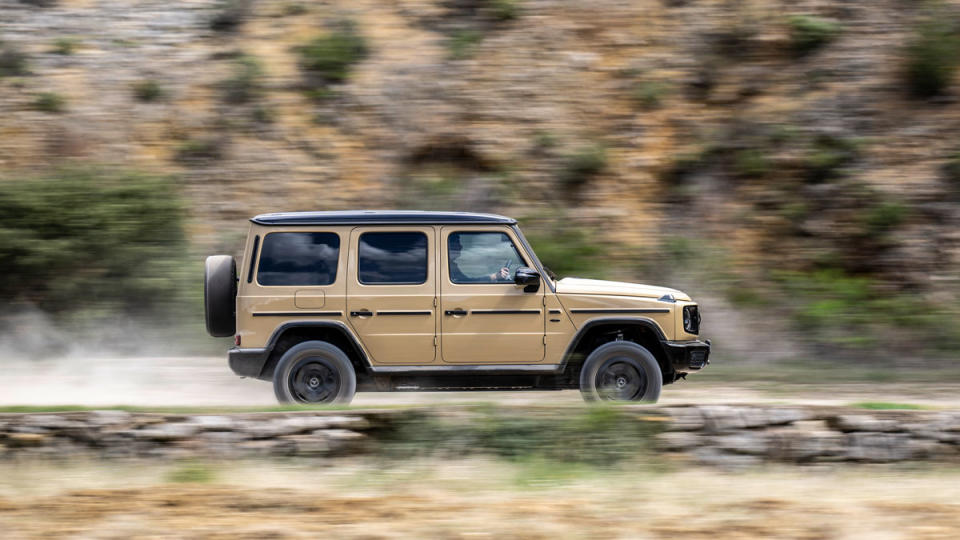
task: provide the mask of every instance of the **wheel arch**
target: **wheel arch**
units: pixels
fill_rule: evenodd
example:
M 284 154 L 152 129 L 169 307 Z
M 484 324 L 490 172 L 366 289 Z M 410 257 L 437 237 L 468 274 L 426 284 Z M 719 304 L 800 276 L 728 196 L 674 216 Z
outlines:
M 577 332 L 566 349 L 562 361 L 566 373 L 575 380 L 579 380 L 579 371 L 586 357 L 600 345 L 619 339 L 636 343 L 646 348 L 655 358 L 661 369 L 664 385 L 674 381 L 675 374 L 668 356 L 661 343 L 666 337 L 661 328 L 655 321 L 644 317 L 630 317 L 628 318 L 601 318 L 588 320 Z
M 296 321 L 280 324 L 269 339 L 266 349 L 269 353 L 258 378 L 267 380 L 272 378 L 275 367 L 284 353 L 292 347 L 301 342 L 315 340 L 328 342 L 342 350 L 350 360 L 355 370 L 358 382 L 371 376 L 371 372 L 369 358 L 357 339 L 344 323 L 337 321 Z

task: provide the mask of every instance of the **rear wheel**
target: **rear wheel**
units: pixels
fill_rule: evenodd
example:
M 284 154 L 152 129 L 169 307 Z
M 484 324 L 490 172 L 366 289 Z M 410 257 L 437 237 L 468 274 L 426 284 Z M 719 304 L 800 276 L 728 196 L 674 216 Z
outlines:
M 594 350 L 585 360 L 580 377 L 580 388 L 583 398 L 587 401 L 636 401 L 654 403 L 658 400 L 662 386 L 662 375 L 661 370 L 654 356 L 645 348 L 636 343 L 624 341 L 615 341 L 603 345 Z
M 337 403 L 350 403 L 356 391 L 356 374 L 349 359 L 342 350 L 329 343 L 321 341 L 308 341 L 299 344 L 286 351 L 276 366 L 273 379 L 275 395 L 280 403 L 303 403 L 308 404 Z

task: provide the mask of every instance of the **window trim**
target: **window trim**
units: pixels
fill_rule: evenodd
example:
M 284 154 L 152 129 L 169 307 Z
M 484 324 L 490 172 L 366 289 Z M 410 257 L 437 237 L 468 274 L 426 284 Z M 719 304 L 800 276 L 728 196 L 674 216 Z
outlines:
M 361 232 L 357 238 L 357 248 L 356 252 L 357 256 L 357 276 L 356 274 L 357 283 L 363 286 L 413 286 L 426 284 L 430 278 L 430 238 L 425 231 L 419 230 L 397 230 L 383 231 L 367 230 Z M 418 282 L 366 282 L 361 279 L 360 260 L 361 255 L 360 252 L 363 237 L 368 234 L 419 234 L 424 238 L 425 248 L 424 265 L 425 271 L 423 280 Z
M 488 230 L 466 229 L 468 230 L 450 230 L 446 236 L 445 249 L 445 257 L 447 264 L 446 278 L 450 284 L 460 286 L 485 285 L 497 285 L 501 286 L 505 285 L 516 286 L 515 281 L 495 282 L 477 282 L 461 283 L 453 281 L 452 276 L 449 244 L 451 235 L 464 233 L 473 234 L 487 234 L 498 233 L 506 236 L 511 243 L 513 248 L 523 263 L 523 266 L 531 268 L 525 257 L 523 252 L 517 246 L 517 241 L 507 231 L 498 229 Z
M 335 285 L 340 274 L 339 272 L 341 260 L 343 244 L 343 239 L 340 233 L 335 231 L 321 230 L 298 230 L 296 231 L 284 230 L 266 232 L 260 244 L 260 253 L 253 262 L 256 265 L 254 282 L 260 287 L 298 287 L 302 288 L 307 287 L 330 287 Z M 274 234 L 325 234 L 332 235 L 337 238 L 338 243 L 334 271 L 330 283 L 324 284 L 287 284 L 283 285 L 271 284 L 263 284 L 260 280 L 262 258 L 264 250 L 268 237 Z

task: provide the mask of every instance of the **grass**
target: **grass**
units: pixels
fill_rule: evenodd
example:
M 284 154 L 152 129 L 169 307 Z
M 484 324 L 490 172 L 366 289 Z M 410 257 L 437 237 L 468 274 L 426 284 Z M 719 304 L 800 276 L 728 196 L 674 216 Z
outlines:
M 932 407 L 923 405 L 906 403 L 884 402 L 856 402 L 849 405 L 850 407 L 871 410 L 927 410 L 932 409 Z
M 216 473 L 212 468 L 204 464 L 195 462 L 190 462 L 181 464 L 166 474 L 165 479 L 168 483 L 181 483 L 204 484 L 213 482 L 216 478 Z
M 76 39 L 70 38 L 58 38 L 53 45 L 52 52 L 56 54 L 67 56 L 71 55 L 75 52 L 76 48 L 79 43 Z

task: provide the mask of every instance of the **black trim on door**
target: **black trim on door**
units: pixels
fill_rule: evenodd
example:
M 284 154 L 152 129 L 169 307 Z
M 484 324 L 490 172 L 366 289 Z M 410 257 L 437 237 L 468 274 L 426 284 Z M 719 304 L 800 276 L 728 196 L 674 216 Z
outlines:
M 588 314 L 639 314 L 662 313 L 668 313 L 672 310 L 666 308 L 627 309 L 611 308 L 606 309 L 596 308 L 581 308 L 579 309 L 571 309 L 571 313 Z
M 475 309 L 470 311 L 473 314 L 539 314 L 543 312 L 538 309 L 528 309 L 508 310 L 486 309 Z
M 260 312 L 252 313 L 252 316 L 256 317 L 271 316 L 342 316 L 344 312 L 338 311 L 298 311 L 296 312 Z
M 453 310 L 445 310 L 445 315 L 450 316 L 460 316 L 467 315 L 468 311 L 460 309 L 457 309 Z
M 434 313 L 429 310 L 394 310 L 392 311 L 377 311 L 375 315 L 398 315 L 402 316 L 407 315 L 430 315 Z

